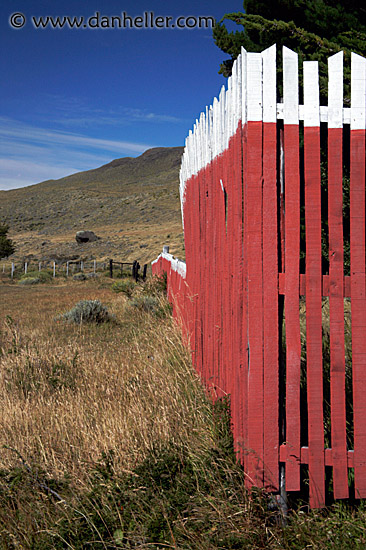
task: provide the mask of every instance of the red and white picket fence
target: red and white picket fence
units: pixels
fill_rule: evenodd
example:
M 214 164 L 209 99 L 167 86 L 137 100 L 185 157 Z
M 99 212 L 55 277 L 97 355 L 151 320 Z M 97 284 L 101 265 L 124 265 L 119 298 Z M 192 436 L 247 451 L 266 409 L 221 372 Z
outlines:
M 356 498 L 366 498 L 366 309 L 365 274 L 365 139 L 366 59 L 353 53 L 351 61 L 351 104 L 345 109 L 343 97 L 343 53 L 339 52 L 329 58 L 328 106 L 319 106 L 318 62 L 306 60 L 303 65 L 303 105 L 299 104 L 298 55 L 287 48 L 283 48 L 283 99 L 278 104 L 276 78 L 276 50 L 274 46 L 261 53 L 248 53 L 244 50 L 235 62 L 227 86 L 199 118 L 187 139 L 182 161 L 180 186 L 186 256 L 185 264 L 164 253 L 153 263 L 153 273 L 167 272 L 169 297 L 191 348 L 194 366 L 215 396 L 230 394 L 235 446 L 247 476 L 248 484 L 277 492 L 283 472 L 287 491 L 300 491 L 306 465 L 311 507 L 322 507 L 325 503 L 325 467 L 332 467 L 334 497 L 340 499 L 349 497 L 349 469 L 354 468 L 354 487 Z M 329 297 L 330 319 L 330 403 L 331 443 L 325 447 L 322 339 L 322 297 Z M 347 448 L 345 369 L 344 297 L 350 297 L 352 322 L 352 396 L 353 448 Z M 329 273 L 322 273 L 321 230 L 321 123 L 327 135 L 327 170 Z M 343 263 L 342 176 L 346 145 L 350 161 L 350 276 L 345 277 Z M 306 414 L 300 411 L 301 363 L 300 300 L 304 295 L 306 306 Z M 300 274 L 300 206 L 303 199 L 305 211 L 306 270 Z M 281 309 L 284 301 L 286 361 L 281 365 Z M 351 138 L 344 140 L 344 132 L 349 129 Z

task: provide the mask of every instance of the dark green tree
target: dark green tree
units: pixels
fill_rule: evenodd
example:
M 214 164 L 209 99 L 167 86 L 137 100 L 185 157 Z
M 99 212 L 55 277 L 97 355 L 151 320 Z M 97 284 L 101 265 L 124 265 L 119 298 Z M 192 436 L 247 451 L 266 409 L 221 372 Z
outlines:
M 5 224 L 0 224 L 0 259 L 6 257 L 7 257 L 14 253 L 15 249 L 13 242 L 7 237 L 8 229 L 9 231 L 9 226 Z
M 260 52 L 276 42 L 280 56 L 283 44 L 298 53 L 300 63 L 304 60 L 317 60 L 319 64 L 321 100 L 327 99 L 327 58 L 342 49 L 345 53 L 345 93 L 346 103 L 349 99 L 349 86 L 347 82 L 350 70 L 349 63 L 351 51 L 364 56 L 366 49 L 366 9 L 354 0 L 347 2 L 343 0 L 280 0 L 266 1 L 244 0 L 244 12 L 226 14 L 213 30 L 213 35 L 216 45 L 232 57 L 221 64 L 220 73 L 229 76 L 233 62 L 239 54 L 242 45 L 247 51 Z M 225 25 L 225 21 L 233 21 L 243 29 L 239 31 L 229 31 Z

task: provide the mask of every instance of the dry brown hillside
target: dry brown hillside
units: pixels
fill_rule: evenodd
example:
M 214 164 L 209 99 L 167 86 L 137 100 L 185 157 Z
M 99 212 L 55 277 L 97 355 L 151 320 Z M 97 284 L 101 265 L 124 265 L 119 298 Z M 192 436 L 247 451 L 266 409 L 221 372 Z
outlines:
M 82 259 L 103 259 L 110 258 L 128 260 L 136 259 L 145 263 L 155 258 L 161 251 L 163 244 L 169 244 L 173 254 L 183 258 L 183 240 L 179 196 L 179 170 L 183 147 L 149 149 L 137 158 L 122 158 L 93 170 L 82 172 L 57 180 L 50 180 L 24 188 L 0 192 L 0 222 L 6 222 L 10 227 L 9 235 L 16 244 L 16 251 L 13 257 L 16 261 L 33 258 L 39 260 L 78 257 Z M 75 235 L 78 230 L 92 230 L 101 238 L 96 243 L 76 244 Z

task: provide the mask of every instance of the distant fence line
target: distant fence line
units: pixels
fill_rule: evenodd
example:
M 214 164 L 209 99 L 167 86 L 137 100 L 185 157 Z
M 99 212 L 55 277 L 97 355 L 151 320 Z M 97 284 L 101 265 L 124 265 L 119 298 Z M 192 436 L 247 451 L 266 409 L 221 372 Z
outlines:
M 0 261 L 0 274 L 8 274 L 12 280 L 16 273 L 22 272 L 24 274 L 33 271 L 52 270 L 54 279 L 57 274 L 63 274 L 68 277 L 77 273 L 95 273 L 102 271 L 107 271 L 112 279 L 117 267 L 122 275 L 124 266 L 131 271 L 131 274 L 137 281 L 139 277 L 140 264 L 136 259 L 132 262 L 110 259 L 106 261 L 88 260 L 66 260 L 62 261 L 52 260 L 34 260 L 19 262 Z M 145 280 L 147 271 L 147 263 L 143 267 L 143 272 L 142 276 Z

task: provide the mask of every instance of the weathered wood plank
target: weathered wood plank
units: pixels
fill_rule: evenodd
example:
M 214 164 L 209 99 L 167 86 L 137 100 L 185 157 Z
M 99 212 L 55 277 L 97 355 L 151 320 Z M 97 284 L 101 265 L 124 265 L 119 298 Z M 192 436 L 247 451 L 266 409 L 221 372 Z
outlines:
M 366 402 L 365 398 L 366 390 L 366 323 L 365 268 L 365 133 L 366 59 L 352 53 L 351 64 L 351 112 L 350 199 L 350 240 L 351 262 L 351 301 L 352 323 L 352 358 L 353 380 L 354 446 L 355 489 L 357 498 L 366 498 Z
M 301 353 L 299 307 L 299 268 L 300 246 L 300 183 L 299 160 L 298 91 L 298 55 L 284 47 L 283 52 L 284 69 L 283 73 L 284 111 L 284 151 L 285 197 L 286 210 L 285 221 L 285 268 L 286 278 L 285 301 L 286 337 L 286 441 L 289 448 L 290 455 L 286 463 L 286 491 L 298 491 L 300 487 L 300 367 Z
M 264 435 L 264 486 L 271 490 L 278 490 L 279 474 L 279 420 L 278 416 L 279 382 L 278 312 L 278 249 L 277 226 L 277 188 L 276 183 L 277 171 L 276 167 L 277 159 L 276 98 L 276 47 L 273 46 L 262 53 L 263 63 L 263 305 L 264 319 L 263 323 L 264 337 L 264 357 Z
M 263 411 L 264 407 L 263 382 L 263 287 L 262 264 L 263 259 L 262 240 L 263 201 L 262 192 L 262 185 L 263 179 L 262 166 L 262 55 L 250 53 L 248 57 L 248 113 L 247 136 L 247 179 L 246 183 L 247 193 L 246 203 L 247 209 L 246 213 L 247 237 L 246 247 L 247 253 L 248 283 L 248 338 L 249 354 L 248 377 L 248 479 L 253 485 L 262 486 L 263 482 Z
M 343 212 L 342 167 L 343 129 L 342 111 L 343 105 L 343 52 L 339 52 L 328 59 L 328 104 L 329 108 L 328 127 L 328 218 L 329 240 L 329 295 L 330 325 L 330 364 L 331 406 L 331 444 L 334 461 L 333 468 L 333 474 L 334 494 L 335 498 L 348 498 L 349 493 L 348 488 L 346 429 L 345 360 L 344 327 L 344 308 L 343 287 L 344 273 L 343 264 L 344 260 L 343 247 Z
M 323 381 L 322 358 L 322 277 L 321 224 L 321 186 L 320 163 L 320 125 L 319 102 L 318 62 L 314 61 L 304 62 L 304 140 L 305 200 L 306 250 L 306 338 L 308 422 L 309 472 L 310 507 L 323 507 L 325 503 L 324 437 L 323 418 Z

